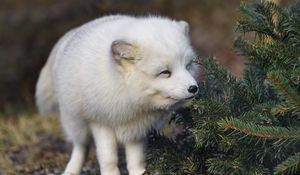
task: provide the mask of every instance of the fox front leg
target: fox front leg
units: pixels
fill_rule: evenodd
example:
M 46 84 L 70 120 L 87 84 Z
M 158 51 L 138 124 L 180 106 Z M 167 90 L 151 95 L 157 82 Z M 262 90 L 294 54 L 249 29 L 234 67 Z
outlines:
M 91 127 L 92 132 L 94 139 L 96 147 L 97 157 L 100 165 L 100 169 L 101 175 L 120 175 L 120 172 L 117 165 L 118 163 L 118 153 L 117 155 L 118 148 L 117 141 L 115 133 L 112 129 L 102 126 L 96 124 L 92 124 Z
M 125 143 L 126 158 L 127 162 L 127 168 L 129 172 L 129 175 L 143 175 L 145 171 L 145 152 L 144 147 L 145 149 L 144 140 L 136 140 L 134 141 L 130 141 Z

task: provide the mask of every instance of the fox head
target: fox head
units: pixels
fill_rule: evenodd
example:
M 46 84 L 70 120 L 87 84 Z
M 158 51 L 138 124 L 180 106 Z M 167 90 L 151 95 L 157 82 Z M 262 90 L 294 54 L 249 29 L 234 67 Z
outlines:
M 169 21 L 160 21 L 159 25 L 147 26 L 147 29 L 143 31 L 138 29 L 128 37 L 113 41 L 111 45 L 111 54 L 116 66 L 116 67 L 122 76 L 127 87 L 130 98 L 138 104 L 148 106 L 149 108 L 160 109 L 167 109 L 177 104 L 185 102 L 194 97 L 198 90 L 198 86 L 196 81 L 196 77 L 198 74 L 198 66 L 194 63 L 195 53 L 192 48 L 188 34 L 189 30 L 189 27 L 187 23 L 183 21 Z

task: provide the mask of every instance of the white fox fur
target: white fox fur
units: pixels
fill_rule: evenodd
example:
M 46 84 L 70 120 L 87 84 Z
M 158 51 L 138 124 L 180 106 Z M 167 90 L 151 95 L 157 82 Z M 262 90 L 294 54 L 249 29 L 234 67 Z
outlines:
M 67 137 L 74 144 L 71 158 L 65 170 L 65 174 L 80 174 L 90 136 L 94 138 L 97 149 L 97 154 L 102 175 L 119 175 L 120 173 L 117 167 L 117 143 L 125 146 L 129 175 L 141 175 L 145 170 L 143 139 L 151 127 L 160 121 L 164 121 L 162 117 L 194 96 L 197 90 L 197 84 L 194 78 L 197 74 L 197 66 L 192 62 L 195 57 L 188 35 L 188 24 L 183 21 L 176 21 L 160 17 L 137 17 L 114 15 L 97 19 L 72 30 L 63 36 L 55 46 L 50 55 L 46 64 L 42 70 L 36 87 L 36 100 L 39 111 L 45 115 L 58 109 L 61 121 Z M 195 90 L 187 90 L 193 86 Z

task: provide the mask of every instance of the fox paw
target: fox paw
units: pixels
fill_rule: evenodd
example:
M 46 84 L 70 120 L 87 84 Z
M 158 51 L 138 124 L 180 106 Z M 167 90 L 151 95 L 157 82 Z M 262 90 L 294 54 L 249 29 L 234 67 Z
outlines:
M 145 173 L 145 169 L 141 169 L 137 170 L 129 170 L 129 175 L 143 175 Z
M 76 174 L 68 172 L 64 172 L 64 173 L 61 174 L 63 175 L 76 175 Z

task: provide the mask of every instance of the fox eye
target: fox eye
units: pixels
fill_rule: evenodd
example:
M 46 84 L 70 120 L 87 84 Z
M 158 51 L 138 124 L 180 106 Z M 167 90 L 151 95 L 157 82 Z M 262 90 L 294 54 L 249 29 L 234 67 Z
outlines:
M 186 69 L 189 70 L 191 69 L 192 65 L 193 62 L 190 62 L 190 63 L 186 65 Z
M 169 70 L 165 70 L 159 73 L 159 75 L 160 77 L 165 78 L 169 78 L 171 76 L 171 72 Z

